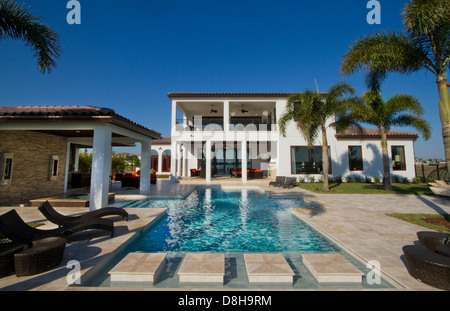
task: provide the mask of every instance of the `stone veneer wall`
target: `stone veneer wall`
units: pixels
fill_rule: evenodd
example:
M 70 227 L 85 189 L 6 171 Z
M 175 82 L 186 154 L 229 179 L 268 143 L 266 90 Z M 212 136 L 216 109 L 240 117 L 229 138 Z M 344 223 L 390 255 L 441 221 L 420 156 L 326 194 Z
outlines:
M 64 184 L 65 168 L 67 148 L 67 138 L 59 136 L 45 134 L 29 131 L 0 131 L 0 156 L 4 153 L 14 153 L 11 184 L 7 185 L 0 185 L 0 205 L 10 205 L 22 203 L 26 203 L 31 199 L 46 197 L 64 192 Z M 50 180 L 50 163 L 52 154 L 59 156 L 58 167 L 58 175 L 55 180 Z

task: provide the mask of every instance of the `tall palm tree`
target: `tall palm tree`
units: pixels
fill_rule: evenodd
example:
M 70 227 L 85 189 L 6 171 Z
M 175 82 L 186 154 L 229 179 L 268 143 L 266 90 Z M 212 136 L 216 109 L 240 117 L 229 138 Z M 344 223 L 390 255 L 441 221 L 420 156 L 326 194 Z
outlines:
M 59 56 L 60 50 L 58 37 L 56 33 L 47 26 L 42 24 L 42 19 L 32 14 L 14 1 L 6 0 L 0 0 L 0 40 L 8 38 L 25 41 L 27 46 L 31 46 L 37 60 L 38 70 L 42 73 L 50 73 L 56 66 L 56 60 Z
M 396 95 L 392 97 L 385 102 L 379 92 L 375 90 L 371 90 L 363 95 L 361 102 L 353 107 L 350 113 L 351 118 L 370 124 L 377 126 L 380 131 L 384 174 L 384 184 L 385 190 L 392 190 L 390 174 L 390 166 L 387 145 L 387 134 L 392 126 L 412 126 L 422 133 L 423 137 L 427 140 L 431 137 L 431 130 L 429 125 L 426 120 L 421 117 L 424 111 L 422 105 L 417 99 L 410 95 Z
M 405 28 L 404 32 L 385 31 L 361 37 L 354 41 L 344 56 L 340 71 L 343 75 L 348 75 L 360 70 L 367 70 L 366 80 L 367 84 L 373 84 L 375 80 L 385 78 L 389 72 L 396 72 L 407 75 L 423 69 L 430 71 L 436 78 L 436 82 L 438 86 L 439 99 L 438 103 L 442 128 L 447 166 L 450 171 L 450 94 L 448 89 L 450 85 L 447 81 L 447 72 L 450 61 L 450 0 L 411 0 L 405 5 L 402 15 Z
M 324 180 L 322 191 L 329 191 L 328 174 L 329 170 L 328 141 L 326 132 L 327 128 L 332 127 L 340 131 L 352 124 L 356 125 L 347 112 L 350 107 L 355 104 L 356 98 L 352 96 L 355 92 L 354 88 L 348 83 L 340 82 L 330 87 L 327 93 L 321 93 L 317 91 L 308 90 L 303 93 L 296 93 L 289 96 L 286 107 L 286 111 L 279 120 L 279 127 L 284 137 L 288 123 L 294 121 L 296 125 L 307 141 L 309 147 L 313 146 L 314 141 L 322 135 L 322 165 Z

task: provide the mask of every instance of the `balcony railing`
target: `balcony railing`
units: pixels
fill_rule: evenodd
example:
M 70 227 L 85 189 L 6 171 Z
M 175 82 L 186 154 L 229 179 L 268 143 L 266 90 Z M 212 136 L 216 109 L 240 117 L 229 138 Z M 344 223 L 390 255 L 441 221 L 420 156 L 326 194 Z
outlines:
M 195 120 L 191 119 L 177 119 L 177 131 L 224 131 L 224 123 L 222 117 L 202 117 L 200 122 L 200 118 Z M 277 125 L 273 121 L 269 119 L 253 118 L 239 118 L 231 117 L 229 125 L 229 131 L 277 131 Z

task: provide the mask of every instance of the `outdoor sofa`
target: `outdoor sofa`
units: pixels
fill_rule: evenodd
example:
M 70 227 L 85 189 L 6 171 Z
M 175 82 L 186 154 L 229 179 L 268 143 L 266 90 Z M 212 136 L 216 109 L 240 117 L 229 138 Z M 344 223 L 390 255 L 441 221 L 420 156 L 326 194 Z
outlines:
M 33 240 L 32 247 L 20 252 L 14 254 L 14 271 L 17 277 L 33 275 L 45 272 L 59 265 L 62 261 L 67 241 L 64 237 L 51 237 L 34 241 Z
M 407 267 L 409 274 L 418 280 L 424 283 L 437 288 L 445 290 L 450 290 L 450 257 L 444 255 L 430 250 L 426 247 L 422 245 L 407 245 L 403 247 L 403 251 L 407 263 Z
M 247 178 L 250 179 L 263 179 L 263 170 L 249 169 L 247 169 Z M 236 169 L 231 169 L 231 176 L 234 177 L 238 178 L 242 177 L 242 171 L 241 169 L 235 170 Z

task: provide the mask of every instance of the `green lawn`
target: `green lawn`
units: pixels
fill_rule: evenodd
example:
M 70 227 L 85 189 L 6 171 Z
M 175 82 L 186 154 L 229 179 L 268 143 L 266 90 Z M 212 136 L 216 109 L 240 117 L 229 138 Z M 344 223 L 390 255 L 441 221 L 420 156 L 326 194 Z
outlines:
M 393 191 L 384 191 L 384 185 L 380 183 L 330 183 L 330 192 L 322 192 L 323 183 L 298 183 L 296 186 L 313 192 L 327 193 L 348 194 L 404 194 L 427 195 L 433 195 L 427 184 L 423 183 L 417 183 L 419 184 L 411 183 L 407 184 L 401 183 L 392 183 Z
M 428 214 L 399 214 L 396 213 L 392 214 L 386 214 L 386 215 L 412 223 L 434 230 L 445 233 L 450 233 L 449 216 L 448 214 L 444 215 Z

